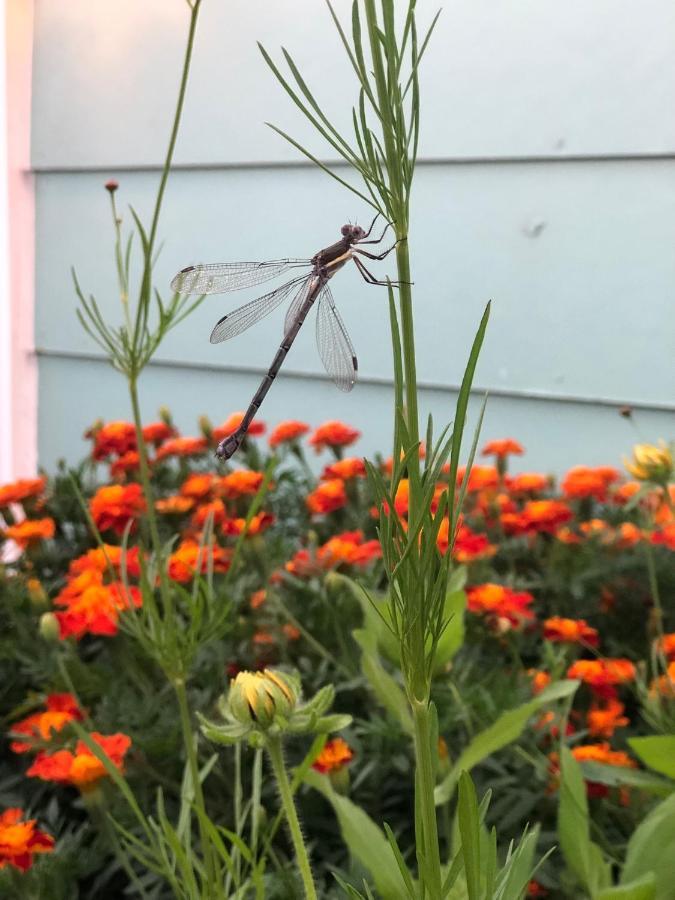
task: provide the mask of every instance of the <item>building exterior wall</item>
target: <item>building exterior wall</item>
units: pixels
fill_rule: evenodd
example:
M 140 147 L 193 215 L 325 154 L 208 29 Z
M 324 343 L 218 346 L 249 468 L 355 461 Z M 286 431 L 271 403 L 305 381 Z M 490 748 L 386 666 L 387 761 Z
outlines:
M 667 0 L 650 0 L 649 13 L 628 0 L 558 3 L 553 0 L 459 0 L 444 10 L 423 65 L 423 132 L 412 214 L 411 234 L 421 407 L 442 423 L 452 418 L 455 392 L 484 304 L 493 299 L 493 315 L 477 373 L 474 412 L 484 391 L 490 392 L 484 436 L 515 435 L 527 445 L 529 465 L 557 470 L 579 462 L 616 463 L 637 435 L 617 411 L 624 403 L 633 406 L 640 437 L 650 440 L 673 433 L 675 318 L 675 10 Z M 102 185 L 111 176 L 120 181 L 119 203 L 148 216 L 165 147 L 185 36 L 187 5 L 162 0 L 99 2 L 40 0 L 35 18 L 32 162 L 36 180 L 36 343 L 39 362 L 39 460 L 49 468 L 62 456 L 74 462 L 84 450 L 80 435 L 94 419 L 129 416 L 124 385 L 77 323 L 69 266 L 110 317 L 118 316 L 108 197 Z M 272 120 L 326 160 L 331 157 L 275 82 L 257 51 L 256 39 L 277 55 L 280 44 L 288 48 L 328 112 L 348 126 L 354 84 L 326 9 L 314 0 L 252 1 L 233 6 L 204 0 L 186 111 L 160 229 L 164 243 L 155 274 L 164 287 L 177 269 L 191 262 L 307 256 L 334 240 L 343 221 L 369 219 L 366 205 L 309 165 L 262 123 Z M 263 420 L 343 418 L 364 430 L 363 451 L 387 450 L 392 398 L 386 291 L 364 285 L 354 270 L 337 276 L 333 292 L 358 350 L 361 381 L 351 395 L 341 395 L 324 379 L 308 322 L 264 405 Z M 207 338 L 214 321 L 239 301 L 231 295 L 211 298 L 166 340 L 142 387 L 145 416 L 168 403 L 182 429 L 190 433 L 203 412 L 217 422 L 246 404 L 280 341 L 282 312 L 229 344 L 212 347 Z

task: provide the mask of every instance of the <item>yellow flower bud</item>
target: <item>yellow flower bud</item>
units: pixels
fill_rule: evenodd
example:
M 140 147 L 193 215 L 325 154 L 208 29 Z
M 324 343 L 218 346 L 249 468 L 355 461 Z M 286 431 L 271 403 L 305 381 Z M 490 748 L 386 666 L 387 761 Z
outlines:
M 632 476 L 638 480 L 652 482 L 658 484 L 666 484 L 670 479 L 673 473 L 673 454 L 662 440 L 659 445 L 640 444 L 633 447 L 633 461 L 625 460 L 625 467 Z
M 35 578 L 28 578 L 26 584 L 31 603 L 35 610 L 43 608 L 47 605 L 48 599 L 47 595 L 39 579 Z
M 267 669 L 262 672 L 240 672 L 232 682 L 229 694 L 229 707 L 233 717 L 243 724 L 256 724 L 264 730 L 270 727 L 279 714 L 285 718 L 292 713 L 297 701 L 297 693 L 290 680 L 281 673 Z

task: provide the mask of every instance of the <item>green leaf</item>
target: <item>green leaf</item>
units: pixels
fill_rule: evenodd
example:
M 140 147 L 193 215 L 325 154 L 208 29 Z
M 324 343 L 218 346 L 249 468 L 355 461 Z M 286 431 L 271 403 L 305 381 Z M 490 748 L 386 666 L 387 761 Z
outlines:
M 612 887 L 603 890 L 596 894 L 594 900 L 655 900 L 656 896 L 656 884 L 654 875 L 651 873 L 637 881 L 633 881 L 629 884 L 625 884 Z
M 514 709 L 504 712 L 493 724 L 473 738 L 458 758 L 453 768 L 443 781 L 436 787 L 435 796 L 437 805 L 447 801 L 451 798 L 462 770 L 468 771 L 492 754 L 518 739 L 533 714 L 543 707 L 573 694 L 580 683 L 574 680 L 562 680 L 551 685 L 530 701 Z
M 406 884 L 400 872 L 396 857 L 385 835 L 366 813 L 349 799 L 335 792 L 328 777 L 310 769 L 304 781 L 321 793 L 332 806 L 338 820 L 342 836 L 353 857 L 370 872 L 379 895 L 385 900 L 400 900 L 408 895 Z
M 629 738 L 628 743 L 631 748 L 648 767 L 675 780 L 675 735 L 657 735 L 655 736 Z
M 447 624 L 437 644 L 434 662 L 433 675 L 438 674 L 444 670 L 446 666 L 462 646 L 464 642 L 465 630 L 464 614 L 467 601 L 466 593 L 462 590 L 449 592 L 446 596 L 444 611 L 444 618 Z
M 675 784 L 650 773 L 622 766 L 612 766 L 590 761 L 581 763 L 582 772 L 585 780 L 595 782 L 614 787 L 619 786 L 633 787 L 656 795 L 667 796 L 675 789 Z
M 672 900 L 675 881 L 675 793 L 655 806 L 633 833 L 628 844 L 625 863 L 621 879 L 621 884 L 628 884 L 652 873 L 655 879 L 655 900 Z
M 403 691 L 389 673 L 383 667 L 377 652 L 377 645 L 375 636 L 372 632 L 365 629 L 359 629 L 352 632 L 354 638 L 362 650 L 361 668 L 373 692 L 382 705 L 398 719 L 404 731 L 412 735 L 414 731 L 412 718 L 407 700 Z
M 590 894 L 594 896 L 598 889 L 612 883 L 609 869 L 603 858 L 599 847 L 590 840 L 590 825 L 586 789 L 580 765 L 567 747 L 561 746 L 561 768 L 559 798 L 558 831 L 561 849 L 567 864 Z
M 469 900 L 480 900 L 480 833 L 477 797 L 473 782 L 468 772 L 462 771 L 459 781 L 458 820 L 466 879 L 466 883 Z

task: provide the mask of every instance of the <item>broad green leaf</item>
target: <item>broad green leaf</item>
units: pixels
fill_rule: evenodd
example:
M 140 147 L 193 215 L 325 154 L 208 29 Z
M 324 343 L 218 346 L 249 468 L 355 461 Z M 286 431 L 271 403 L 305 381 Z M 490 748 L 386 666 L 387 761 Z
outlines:
M 451 771 L 436 789 L 435 794 L 436 804 L 448 801 L 453 793 L 462 770 L 468 771 L 492 754 L 519 738 L 531 716 L 540 709 L 560 699 L 570 696 L 577 689 L 579 682 L 574 680 L 563 680 L 551 685 L 530 701 L 514 709 L 506 711 L 490 726 L 474 738 L 460 755 Z
M 382 665 L 377 650 L 376 638 L 373 633 L 364 629 L 358 629 L 352 632 L 354 638 L 362 650 L 361 668 L 373 692 L 381 704 L 399 720 L 403 729 L 411 735 L 414 730 L 412 718 L 406 697 L 402 689 Z
M 632 749 L 648 767 L 675 780 L 675 735 L 654 735 L 656 736 L 636 737 L 628 740 L 628 744 Z
M 310 769 L 305 776 L 305 782 L 320 792 L 332 806 L 338 820 L 343 839 L 353 857 L 370 872 L 377 891 L 383 900 L 401 900 L 409 895 L 406 884 L 401 874 L 396 857 L 384 833 L 363 810 L 346 797 L 335 792 L 328 777 Z
M 595 896 L 594 900 L 655 900 L 656 896 L 656 884 L 654 875 L 651 873 L 636 881 L 634 881 L 629 884 L 620 885 L 608 888 L 601 891 Z
M 633 833 L 629 841 L 621 880 L 621 884 L 628 884 L 650 874 L 654 875 L 656 884 L 654 896 L 655 900 L 673 900 L 675 885 L 675 793 L 658 804 L 645 818 Z
M 481 840 L 477 798 L 473 782 L 468 772 L 464 771 L 460 774 L 459 783 L 459 794 L 457 815 L 463 855 L 467 889 L 469 900 L 480 900 L 481 862 L 480 844 Z
M 622 786 L 633 787 L 656 795 L 667 796 L 675 790 L 675 784 L 665 779 L 647 772 L 626 767 L 607 765 L 591 761 L 580 763 L 585 780 L 600 783 L 609 786 Z
M 611 884 L 610 870 L 603 858 L 599 847 L 590 840 L 590 824 L 585 784 L 580 766 L 568 748 L 564 746 L 561 749 L 561 765 L 559 797 L 558 831 L 561 849 L 567 864 L 590 894 L 594 896 L 597 890 Z

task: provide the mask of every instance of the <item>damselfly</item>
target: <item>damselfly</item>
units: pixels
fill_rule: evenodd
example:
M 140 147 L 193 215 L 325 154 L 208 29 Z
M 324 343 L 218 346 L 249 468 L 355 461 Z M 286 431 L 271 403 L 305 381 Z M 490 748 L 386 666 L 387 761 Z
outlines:
M 328 283 L 337 271 L 351 259 L 367 283 L 379 285 L 397 284 L 375 278 L 367 269 L 360 256 L 376 260 L 383 260 L 396 245 L 377 255 L 361 248 L 365 244 L 380 244 L 389 226 L 385 227 L 379 239 L 368 240 L 377 219 L 376 215 L 367 232 L 358 225 L 343 225 L 339 241 L 316 253 L 311 259 L 285 259 L 263 262 L 249 262 L 194 265 L 181 270 L 171 282 L 171 288 L 178 293 L 203 295 L 232 291 L 264 283 L 293 269 L 311 267 L 309 271 L 223 316 L 214 327 L 210 339 L 214 344 L 239 335 L 272 311 L 295 293 L 285 318 L 284 337 L 268 371 L 255 394 L 237 430 L 222 441 L 215 452 L 218 457 L 226 461 L 237 451 L 311 308 L 318 298 L 316 336 L 319 353 L 326 371 L 339 389 L 350 392 L 357 378 L 357 357 L 343 321 L 335 305 Z

